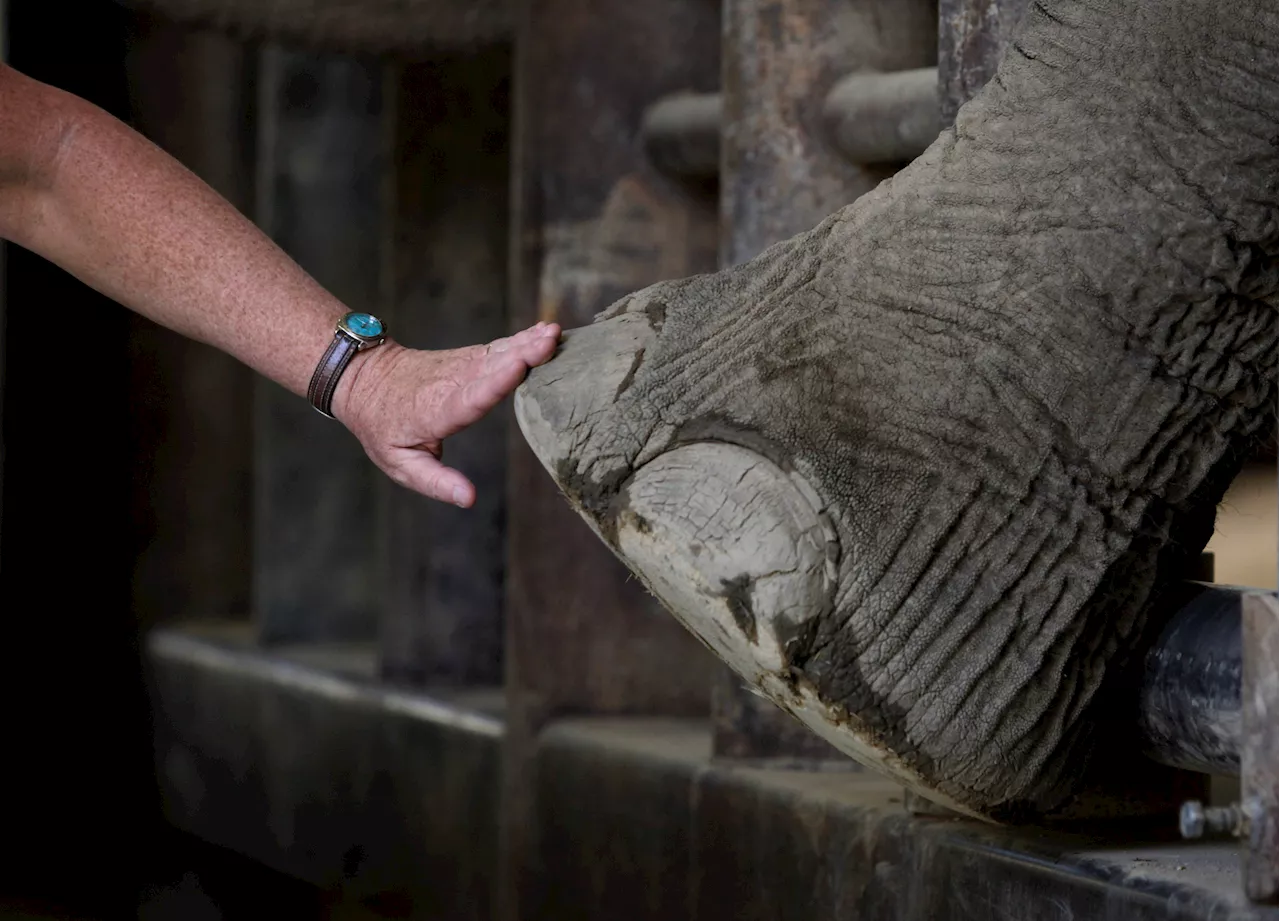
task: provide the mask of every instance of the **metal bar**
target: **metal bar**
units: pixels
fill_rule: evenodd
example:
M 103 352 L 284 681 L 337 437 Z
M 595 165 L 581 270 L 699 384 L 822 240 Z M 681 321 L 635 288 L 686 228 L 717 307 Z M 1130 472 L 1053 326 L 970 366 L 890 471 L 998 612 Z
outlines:
M 942 127 L 938 102 L 938 74 L 936 66 L 882 74 L 853 74 L 839 81 L 828 94 L 823 105 L 823 118 L 833 143 L 853 163 L 873 164 L 909 162 L 921 154 L 937 137 Z
M 1278 664 L 1280 660 L 1277 619 L 1277 596 L 1273 593 L 1247 595 L 1243 608 L 1243 734 L 1241 752 L 1241 806 L 1248 824 L 1244 847 L 1245 892 L 1251 900 L 1273 903 L 1277 901 L 1278 804 L 1277 764 L 1280 748 L 1278 741 L 1278 722 L 1280 718 L 1280 694 L 1278 690 Z
M 394 150 L 395 196 L 390 322 L 399 342 L 414 348 L 455 348 L 502 337 L 506 328 L 509 126 L 506 90 L 510 80 L 511 54 L 509 46 L 494 46 L 465 55 L 440 55 L 403 66 L 398 77 Z M 502 684 L 502 601 L 505 550 L 507 413 L 497 412 L 447 441 L 447 461 L 470 477 L 478 488 L 475 507 L 465 510 L 424 499 L 384 479 L 383 589 L 386 595 L 379 630 L 381 673 L 391 680 L 423 686 Z
M 938 0 L 938 41 L 939 93 L 942 126 L 949 126 L 954 123 L 958 109 L 991 79 L 1014 31 L 1030 0 Z
M 641 133 L 645 149 L 655 167 L 669 175 L 700 179 L 718 177 L 720 166 L 720 137 L 722 117 L 722 96 L 718 93 L 696 94 L 682 93 L 658 101 L 645 111 L 641 124 Z
M 930 0 L 737 0 L 725 2 L 722 84 L 721 181 L 721 262 L 726 266 L 748 261 L 772 244 L 808 229 L 875 186 L 894 171 L 855 165 L 840 155 L 825 138 L 822 126 L 827 91 L 850 66 L 873 71 L 893 71 L 930 65 L 936 60 L 936 11 Z M 851 768 L 853 763 L 766 700 L 748 691 L 735 676 L 722 666 L 713 699 L 715 751 L 718 757 L 796 766 L 840 765 Z
M 350 308 L 380 312 L 385 218 L 384 186 L 388 154 L 383 101 L 383 64 L 375 59 L 308 54 L 272 48 L 262 52 L 259 92 L 258 221 L 285 251 Z M 261 378 L 255 382 L 253 569 L 252 606 L 265 642 L 370 638 L 376 633 L 375 477 L 382 477 L 343 427 L 320 416 L 302 399 Z
M 250 606 L 253 376 L 247 367 L 224 353 L 129 314 L 130 404 L 129 433 L 135 459 L 132 473 L 133 509 L 145 536 L 134 561 L 131 606 L 140 624 L 149 625 L 181 618 L 248 618 Z M 224 34 L 192 30 L 140 17 L 125 53 L 133 125 L 244 212 L 252 209 L 254 132 L 252 119 L 256 54 Z
M 917 157 L 932 143 L 941 129 L 938 100 L 938 68 L 930 67 L 885 73 L 856 73 L 837 81 L 821 104 L 821 116 L 828 136 L 838 152 L 855 165 L 905 163 Z M 645 111 L 641 127 L 642 140 L 653 164 L 667 175 L 706 180 L 719 175 L 723 103 L 722 94 L 680 93 L 655 102 Z
M 666 181 L 650 166 L 639 138 L 640 118 L 648 103 L 676 91 L 707 92 L 718 83 L 719 5 L 678 0 L 542 0 L 521 5 L 517 28 L 515 147 L 513 162 L 511 306 L 515 326 L 542 319 L 580 326 L 615 300 L 656 281 L 715 269 L 716 209 L 713 195 Z M 552 716 L 570 713 L 706 714 L 712 661 L 705 650 L 653 601 L 565 502 L 521 437 L 512 438 L 505 656 L 509 723 L 504 766 L 504 890 L 500 918 L 512 919 L 540 894 L 530 891 L 533 752 L 537 734 Z

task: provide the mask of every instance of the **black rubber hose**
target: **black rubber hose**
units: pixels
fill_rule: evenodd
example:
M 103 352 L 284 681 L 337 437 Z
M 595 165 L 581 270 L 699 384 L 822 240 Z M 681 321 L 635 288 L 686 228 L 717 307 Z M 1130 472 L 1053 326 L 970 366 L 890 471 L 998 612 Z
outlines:
M 1241 641 L 1241 606 L 1244 595 L 1257 590 L 1187 583 L 1174 602 L 1176 611 L 1144 658 L 1144 670 L 1139 698 L 1138 721 L 1144 751 L 1162 764 L 1208 773 L 1239 774 L 1240 764 L 1242 648 Z

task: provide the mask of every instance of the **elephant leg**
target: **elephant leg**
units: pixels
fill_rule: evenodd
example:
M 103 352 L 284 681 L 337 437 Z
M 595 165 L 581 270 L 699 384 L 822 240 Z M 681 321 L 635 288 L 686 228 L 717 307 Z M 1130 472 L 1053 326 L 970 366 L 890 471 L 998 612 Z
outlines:
M 1068 799 L 1096 740 L 1097 706 L 1160 591 L 1207 542 L 1216 505 L 1246 452 L 1274 425 L 1277 375 L 1276 3 L 1262 0 L 1223 5 L 1214 0 L 1047 0 L 1033 5 L 995 78 L 917 162 L 817 227 L 730 271 L 658 284 L 620 301 L 587 327 L 568 332 L 558 358 L 533 372 L 517 396 L 517 418 L 530 445 L 575 508 L 674 615 L 750 683 L 850 755 L 945 803 L 975 815 L 1008 819 L 1055 808 Z

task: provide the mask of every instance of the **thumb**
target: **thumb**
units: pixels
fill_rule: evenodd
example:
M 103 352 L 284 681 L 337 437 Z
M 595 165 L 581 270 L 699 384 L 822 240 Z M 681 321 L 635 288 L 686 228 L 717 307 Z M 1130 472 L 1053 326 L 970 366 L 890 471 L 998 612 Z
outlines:
M 389 463 L 384 469 L 395 482 L 429 498 L 468 509 L 475 501 L 475 488 L 463 474 L 445 465 L 428 451 L 420 449 L 399 448 L 394 451 Z

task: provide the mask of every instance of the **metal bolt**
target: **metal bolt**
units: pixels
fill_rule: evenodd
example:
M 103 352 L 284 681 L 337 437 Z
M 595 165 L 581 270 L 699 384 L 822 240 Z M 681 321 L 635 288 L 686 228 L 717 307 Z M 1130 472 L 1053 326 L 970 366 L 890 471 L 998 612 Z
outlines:
M 1179 826 L 1182 837 L 1186 839 L 1194 839 L 1209 836 L 1227 835 L 1238 836 L 1243 833 L 1244 817 L 1239 804 L 1235 803 L 1222 807 L 1207 807 L 1195 800 L 1183 803 L 1179 816 Z

